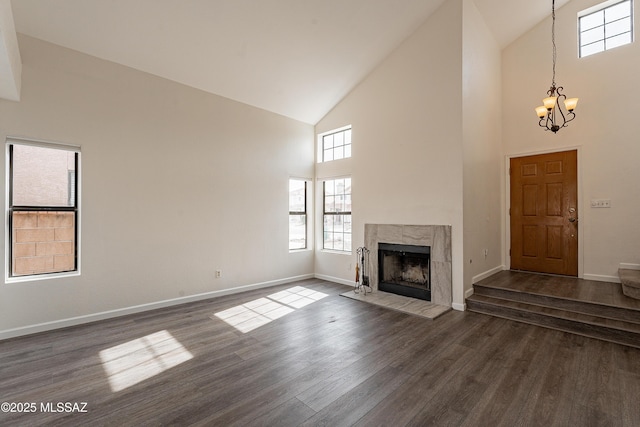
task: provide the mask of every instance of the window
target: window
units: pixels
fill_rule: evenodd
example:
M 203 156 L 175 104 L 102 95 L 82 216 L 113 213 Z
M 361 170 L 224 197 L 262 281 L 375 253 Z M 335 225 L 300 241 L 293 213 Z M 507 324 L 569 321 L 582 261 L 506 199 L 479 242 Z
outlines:
M 78 271 L 78 187 L 79 149 L 61 145 L 8 140 L 8 248 L 8 277 L 21 277 Z
M 351 252 L 351 237 L 352 233 L 351 220 L 351 178 L 339 178 L 341 179 L 327 180 L 323 182 L 323 249 Z
M 632 5 L 632 0 L 614 2 L 608 1 L 598 6 L 598 10 L 589 9 L 579 14 L 579 35 L 580 57 L 584 57 L 590 55 L 614 48 L 622 45 L 631 43 L 633 38 Z
M 306 226 L 307 222 L 307 181 L 298 179 L 289 179 L 289 250 L 306 249 L 307 245 L 307 230 Z
M 351 157 L 351 127 L 348 127 L 330 132 L 320 136 L 320 162 L 326 162 Z

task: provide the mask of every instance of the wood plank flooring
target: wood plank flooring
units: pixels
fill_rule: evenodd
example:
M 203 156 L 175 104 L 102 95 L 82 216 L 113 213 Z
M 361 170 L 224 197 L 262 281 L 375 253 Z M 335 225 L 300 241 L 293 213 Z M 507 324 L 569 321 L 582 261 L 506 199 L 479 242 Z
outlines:
M 405 426 L 565 426 L 569 425 L 640 426 L 640 350 L 624 346 L 475 313 L 450 311 L 434 321 L 338 296 L 349 287 L 320 280 L 307 280 L 272 288 L 253 291 L 0 342 L 0 402 L 36 403 L 34 413 L 0 412 L 0 425 L 84 425 L 317 426 Z M 86 413 L 52 412 L 58 402 L 86 402 Z M 309 299 L 280 298 L 295 286 L 297 295 L 308 294 Z M 116 377 L 128 385 L 117 392 L 113 387 Z M 104 354 L 119 354 L 115 360 L 105 360 Z M 236 314 L 222 321 L 221 313 Z

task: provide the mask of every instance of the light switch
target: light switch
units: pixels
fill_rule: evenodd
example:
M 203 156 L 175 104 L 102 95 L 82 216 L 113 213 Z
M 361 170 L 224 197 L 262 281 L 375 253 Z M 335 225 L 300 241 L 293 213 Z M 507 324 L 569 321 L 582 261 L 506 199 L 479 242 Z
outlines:
M 611 200 L 609 199 L 592 199 L 591 202 L 591 207 L 594 208 L 610 208 L 611 206 Z

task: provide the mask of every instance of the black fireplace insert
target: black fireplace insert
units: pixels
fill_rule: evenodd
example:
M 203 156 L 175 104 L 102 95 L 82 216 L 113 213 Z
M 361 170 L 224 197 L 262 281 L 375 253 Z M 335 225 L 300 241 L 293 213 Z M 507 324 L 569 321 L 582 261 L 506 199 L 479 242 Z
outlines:
M 431 301 L 430 266 L 430 246 L 424 246 L 378 243 L 378 290 L 421 299 Z

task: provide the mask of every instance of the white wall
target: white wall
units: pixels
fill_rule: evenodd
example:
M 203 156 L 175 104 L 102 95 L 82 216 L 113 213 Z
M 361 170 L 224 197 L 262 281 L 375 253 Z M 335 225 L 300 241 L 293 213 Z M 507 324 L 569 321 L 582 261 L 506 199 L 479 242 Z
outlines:
M 453 276 L 453 302 L 459 304 L 463 303 L 463 233 L 462 210 L 463 206 L 462 141 L 462 0 L 446 1 L 411 37 L 405 41 L 351 93 L 317 124 L 315 132 L 320 133 L 349 124 L 353 125 L 352 138 L 352 159 L 317 165 L 316 170 L 318 178 L 347 174 L 352 175 L 353 207 L 353 248 L 362 247 L 364 240 L 364 223 L 452 225 Z M 316 273 L 346 281 L 354 281 L 353 269 L 348 268 L 355 264 L 356 255 L 340 255 L 316 251 Z M 321 245 L 321 234 L 317 236 Z
M 534 108 L 540 104 L 551 83 L 551 21 L 550 17 L 503 50 L 503 139 L 505 154 L 511 155 L 572 148 L 579 148 L 579 174 L 580 268 L 586 278 L 605 280 L 617 280 L 617 269 L 620 263 L 640 264 L 640 184 L 640 169 L 637 164 L 640 157 L 640 123 L 637 117 L 640 94 L 638 75 L 640 68 L 640 46 L 638 42 L 584 58 L 577 58 L 577 13 L 601 2 L 597 0 L 573 0 L 556 12 L 556 40 L 558 52 L 556 82 L 565 88 L 567 96 L 580 98 L 574 121 L 554 135 L 539 128 Z M 590 209 L 590 199 L 611 199 L 611 209 Z M 635 22 L 639 22 L 637 6 Z
M 473 279 L 501 270 L 503 257 L 502 242 L 504 203 L 502 184 L 501 103 L 501 50 L 472 0 L 465 0 L 463 14 L 463 122 L 464 189 L 464 283 L 465 291 L 472 289 Z
M 313 274 L 313 251 L 288 252 L 288 176 L 314 177 L 314 134 L 312 126 L 25 36 L 19 36 L 23 64 L 21 102 L 0 100 L 0 141 L 11 135 L 74 144 L 82 146 L 81 247 L 82 276 L 20 283 L 0 284 L 0 338 L 55 326 L 57 321 L 167 300 Z M 222 269 L 222 278 L 214 278 L 215 269 Z

